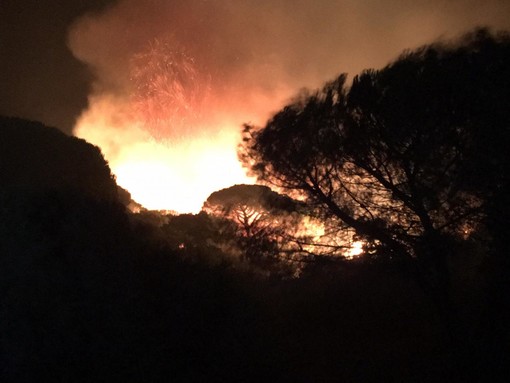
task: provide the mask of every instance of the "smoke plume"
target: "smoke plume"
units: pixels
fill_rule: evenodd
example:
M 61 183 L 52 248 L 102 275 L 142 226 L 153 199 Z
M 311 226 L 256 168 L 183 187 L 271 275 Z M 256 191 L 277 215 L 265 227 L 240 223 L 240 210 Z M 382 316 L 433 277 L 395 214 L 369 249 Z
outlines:
M 76 21 L 70 29 L 68 39 L 73 54 L 90 68 L 95 78 L 88 109 L 81 115 L 74 133 L 100 146 L 122 185 L 146 207 L 172 209 L 178 211 L 196 211 L 211 192 L 238 183 L 249 182 L 235 156 L 242 122 L 262 123 L 301 87 L 316 87 L 344 71 L 353 75 L 365 68 L 382 66 L 402 51 L 442 37 L 451 37 L 481 24 L 501 29 L 510 27 L 510 3 L 502 1 L 446 0 L 425 1 L 325 0 L 315 2 L 306 0 L 144 0 L 119 0 L 116 4 L 98 13 L 87 14 Z

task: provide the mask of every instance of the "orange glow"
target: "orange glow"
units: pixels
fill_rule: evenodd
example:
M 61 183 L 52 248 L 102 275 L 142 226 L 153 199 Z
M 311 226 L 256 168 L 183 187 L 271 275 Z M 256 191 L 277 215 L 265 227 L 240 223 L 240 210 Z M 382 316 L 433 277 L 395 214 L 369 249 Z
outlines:
M 310 237 L 311 241 L 309 245 L 304 245 L 303 248 L 307 251 L 318 254 L 325 253 L 342 256 L 348 259 L 353 259 L 363 254 L 364 241 L 353 241 L 353 232 L 349 230 L 345 230 L 334 234 L 328 234 L 324 223 L 310 217 L 305 217 L 300 223 L 298 230 L 293 234 L 297 237 Z M 337 249 L 342 248 L 339 252 L 330 253 L 332 249 Z
M 325 231 L 324 224 L 317 220 L 307 216 L 306 215 L 300 223 L 299 227 L 295 234 L 298 237 L 310 237 L 314 242 L 319 241 L 321 237 L 325 236 Z
M 239 183 L 253 183 L 253 180 L 247 177 L 238 160 L 236 151 L 239 138 L 237 128 L 226 125 L 222 130 L 207 130 L 207 135 L 197 135 L 183 139 L 176 139 L 172 141 L 157 141 L 151 137 L 149 133 L 138 125 L 119 118 L 119 101 L 103 98 L 92 102 L 91 107 L 80 119 L 75 130 L 76 135 L 87 140 L 100 147 L 117 179 L 117 183 L 131 193 L 133 199 L 148 209 L 161 210 L 172 210 L 180 213 L 199 212 L 203 203 L 211 192 Z
M 244 174 L 236 156 L 235 145 L 227 140 L 219 137 L 208 139 L 197 139 L 193 141 L 170 146 L 152 141 L 147 141 L 134 145 L 130 150 L 120 157 L 117 163 L 112 166 L 117 177 L 118 183 L 130 191 L 135 199 L 147 208 L 154 209 L 168 209 L 180 212 L 198 212 L 211 192 L 239 182 L 251 182 Z
M 129 74 L 120 81 L 115 91 L 104 92 L 100 85 L 89 98 L 89 107 L 78 120 L 74 130 L 74 134 L 100 147 L 114 174 L 118 184 L 129 191 L 133 199 L 146 208 L 154 210 L 169 210 L 179 213 L 197 213 L 212 192 L 240 183 L 251 184 L 255 180 L 247 177 L 237 157 L 237 148 L 241 139 L 241 127 L 244 122 L 263 123 L 293 90 L 274 86 L 271 90 L 252 86 L 248 89 L 226 85 L 223 81 L 213 78 L 207 66 L 200 63 L 170 35 L 163 39 L 153 39 L 129 58 Z
M 356 241 L 351 244 L 349 249 L 346 252 L 345 257 L 350 259 L 353 258 L 354 258 L 362 254 L 363 252 L 363 242 L 361 241 Z

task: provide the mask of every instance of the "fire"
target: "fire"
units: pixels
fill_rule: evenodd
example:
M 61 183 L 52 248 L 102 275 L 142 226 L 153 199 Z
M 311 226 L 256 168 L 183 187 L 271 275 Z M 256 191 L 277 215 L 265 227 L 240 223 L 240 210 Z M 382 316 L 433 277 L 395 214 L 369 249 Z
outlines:
M 93 102 L 88 112 L 82 116 L 77 125 L 75 134 L 99 146 L 117 179 L 117 183 L 131 193 L 133 199 L 148 209 L 163 210 L 172 210 L 180 213 L 199 212 L 203 203 L 210 193 L 237 183 L 253 183 L 253 180 L 247 177 L 238 160 L 236 151 L 238 139 L 236 129 L 228 127 L 215 133 L 210 131 L 207 135 L 200 135 L 190 138 L 172 141 L 156 141 L 148 132 L 138 125 L 132 125 L 118 118 L 118 100 L 99 99 Z
M 310 237 L 313 241 L 317 241 L 325 235 L 325 229 L 324 224 L 316 219 L 307 216 L 301 221 L 297 231 L 296 231 L 295 235 L 299 237 L 299 236 Z
M 236 155 L 243 122 L 261 122 L 292 92 L 287 88 L 276 88 L 272 91 L 252 87 L 249 91 L 213 78 L 206 66 L 196 60 L 191 53 L 170 36 L 164 39 L 154 39 L 148 42 L 145 47 L 132 55 L 129 61 L 129 75 L 123 78 L 115 90 L 105 93 L 99 83 L 96 90 L 89 98 L 89 107 L 78 120 L 73 133 L 100 147 L 117 179 L 118 184 L 130 192 L 134 200 L 149 209 L 174 211 L 180 213 L 197 213 L 210 193 L 235 184 L 251 184 L 255 181 L 246 175 Z
M 205 200 L 211 192 L 233 184 L 237 182 L 250 182 L 244 174 L 236 156 L 235 145 L 229 145 L 228 141 L 217 137 L 209 140 L 205 139 L 199 139 L 186 143 L 182 143 L 170 147 L 164 144 L 148 141 L 136 145 L 112 166 L 117 178 L 118 183 L 130 191 L 134 199 L 149 209 L 164 209 L 182 212 L 198 212 Z
M 353 259 L 363 254 L 365 242 L 353 240 L 354 234 L 351 230 L 346 230 L 329 232 L 323 222 L 306 216 L 300 223 L 298 230 L 293 234 L 297 237 L 305 236 L 310 238 L 310 243 L 302 247 L 307 251 L 317 254 L 327 254 L 336 256 L 340 255 L 348 259 Z
M 347 250 L 345 254 L 345 257 L 351 259 L 356 257 L 362 254 L 364 250 L 363 251 L 363 247 L 364 243 L 361 241 L 354 241 Z
M 81 117 L 75 127 L 75 134 L 100 147 L 117 179 L 117 183 L 131 193 L 133 199 L 148 209 L 171 210 L 180 213 L 198 212 L 210 193 L 237 183 L 254 183 L 246 175 L 237 158 L 237 146 L 240 140 L 239 133 L 242 120 L 237 121 L 220 106 L 224 100 L 219 97 L 211 97 L 210 75 L 198 65 L 189 53 L 170 38 L 166 40 L 156 39 L 148 43 L 146 48 L 131 57 L 129 81 L 119 93 L 95 94 L 89 98 L 89 108 Z
M 88 110 L 79 118 L 74 134 L 100 147 L 114 174 L 118 184 L 129 191 L 133 199 L 146 208 L 154 210 L 168 210 L 180 213 L 198 213 L 209 195 L 215 191 L 237 184 L 250 184 L 256 181 L 247 176 L 237 157 L 237 148 L 241 138 L 241 124 L 246 121 L 261 120 L 284 99 L 288 89 L 280 89 L 275 93 L 269 93 L 259 89 L 239 93 L 234 89 L 213 89 L 210 74 L 187 52 L 171 41 L 154 40 L 149 43 L 146 49 L 131 57 L 129 83 L 122 92 L 94 94 L 90 97 Z M 300 243 L 301 247 L 309 252 L 326 253 L 344 247 L 340 254 L 350 259 L 362 253 L 362 242 L 355 242 L 346 249 L 344 243 L 352 243 L 352 234 L 327 234 L 323 222 L 307 217 L 293 235 L 306 238 L 310 243 Z

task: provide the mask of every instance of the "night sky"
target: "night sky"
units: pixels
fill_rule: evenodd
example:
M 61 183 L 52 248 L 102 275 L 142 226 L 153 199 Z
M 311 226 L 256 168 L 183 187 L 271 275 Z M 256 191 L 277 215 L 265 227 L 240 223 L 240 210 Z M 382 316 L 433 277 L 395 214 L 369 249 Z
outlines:
M 87 103 L 87 96 L 92 78 L 85 65 L 75 59 L 67 46 L 67 30 L 72 21 L 84 13 L 100 9 L 113 1 L 103 0 L 25 0 L 21 1 L 11 0 L 1 0 L 0 5 L 0 86 L 0 114 L 18 116 L 42 121 L 70 133 L 76 118 Z

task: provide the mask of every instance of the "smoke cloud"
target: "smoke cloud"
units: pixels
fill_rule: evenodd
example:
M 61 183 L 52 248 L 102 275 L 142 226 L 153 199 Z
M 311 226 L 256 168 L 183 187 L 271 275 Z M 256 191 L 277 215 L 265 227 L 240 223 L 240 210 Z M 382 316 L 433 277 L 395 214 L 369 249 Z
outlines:
M 262 123 L 301 87 L 315 87 L 343 72 L 353 75 L 365 68 L 382 66 L 402 51 L 437 39 L 455 36 L 475 26 L 485 25 L 500 29 L 510 28 L 510 3 L 505 1 L 443 0 L 428 1 L 326 0 L 315 2 L 304 0 L 225 0 L 221 1 L 193 0 L 121 0 L 102 11 L 85 15 L 76 21 L 69 30 L 68 43 L 74 55 L 89 67 L 95 77 L 88 109 L 81 115 L 74 133 L 100 146 L 122 185 L 147 207 L 172 209 L 179 211 L 196 211 L 211 192 L 236 183 L 249 182 L 236 159 L 240 127 L 243 122 Z

